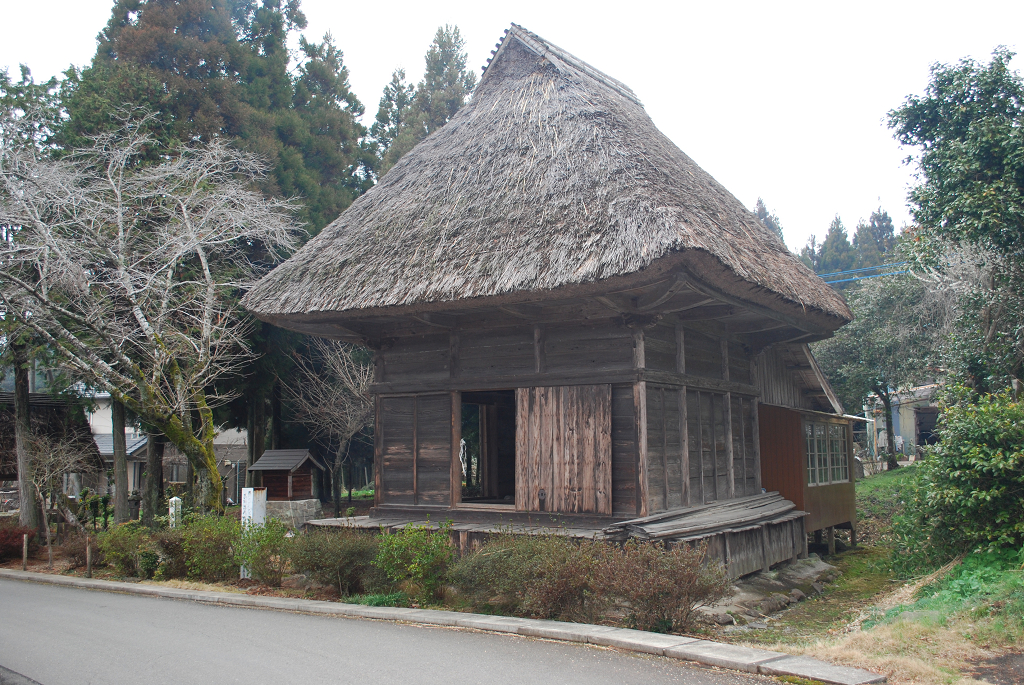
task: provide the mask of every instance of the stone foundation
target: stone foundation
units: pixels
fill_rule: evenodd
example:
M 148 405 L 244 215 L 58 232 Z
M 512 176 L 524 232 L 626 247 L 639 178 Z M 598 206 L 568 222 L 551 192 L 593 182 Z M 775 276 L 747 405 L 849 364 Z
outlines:
M 320 499 L 308 499 L 304 500 L 284 501 L 267 501 L 266 506 L 266 518 L 276 518 L 292 529 L 300 529 L 307 521 L 322 518 L 323 513 Z

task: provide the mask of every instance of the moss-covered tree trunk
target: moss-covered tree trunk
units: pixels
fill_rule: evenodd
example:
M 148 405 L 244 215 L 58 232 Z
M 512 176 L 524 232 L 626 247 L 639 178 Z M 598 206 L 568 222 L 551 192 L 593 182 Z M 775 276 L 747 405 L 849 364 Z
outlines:
M 888 391 L 882 388 L 876 388 L 877 393 L 882 402 L 886 419 L 886 428 L 887 444 L 886 448 L 887 456 L 887 470 L 893 470 L 899 468 L 898 458 L 895 447 L 895 434 L 893 425 L 892 404 L 892 399 Z
M 161 514 L 161 498 L 163 487 L 163 459 L 165 448 L 165 440 L 163 435 L 158 433 L 149 433 L 147 444 L 147 455 L 146 478 L 144 488 L 142 520 L 145 526 L 153 527 L 155 517 Z
M 129 521 L 129 490 L 127 464 L 127 449 L 125 431 L 125 405 L 117 400 L 112 399 L 111 411 L 115 493 L 114 502 L 114 519 L 116 525 Z

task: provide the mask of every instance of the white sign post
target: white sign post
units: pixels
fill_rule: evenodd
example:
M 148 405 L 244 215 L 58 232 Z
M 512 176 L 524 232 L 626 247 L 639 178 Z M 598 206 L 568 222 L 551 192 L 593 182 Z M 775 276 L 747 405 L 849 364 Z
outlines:
M 262 487 L 260 488 L 243 488 L 241 498 L 241 524 L 243 529 L 253 525 L 264 525 L 266 517 L 267 489 Z M 240 578 L 249 578 L 249 571 L 243 564 L 240 569 Z
M 169 511 L 168 524 L 170 528 L 176 528 L 181 522 L 181 499 L 178 497 L 172 497 L 169 501 Z

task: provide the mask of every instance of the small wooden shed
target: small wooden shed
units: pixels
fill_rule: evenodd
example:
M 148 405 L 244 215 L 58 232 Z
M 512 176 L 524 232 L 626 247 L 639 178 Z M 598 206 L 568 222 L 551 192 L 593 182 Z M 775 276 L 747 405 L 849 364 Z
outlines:
M 506 33 L 467 106 L 410 152 L 333 223 L 255 286 L 242 301 L 260 319 L 290 329 L 365 345 L 375 352 L 375 516 L 478 520 L 588 519 L 605 523 L 646 520 L 619 528 L 631 535 L 681 513 L 714 506 L 715 526 L 690 527 L 693 536 L 718 535 L 720 556 L 729 559 L 729 536 L 749 536 L 756 555 L 736 563 L 738 569 L 775 563 L 797 554 L 806 516 L 789 500 L 764 504 L 760 420 L 762 403 L 841 416 L 823 377 L 806 374 L 809 342 L 826 338 L 852 318 L 844 299 L 807 268 L 742 204 L 658 131 L 629 87 L 515 24 Z M 787 425 L 799 450 L 800 426 Z
M 314 499 L 319 498 L 319 485 L 325 467 L 306 449 L 279 449 L 266 451 L 248 470 L 261 472 L 263 487 L 267 488 L 267 501 L 280 501 Z

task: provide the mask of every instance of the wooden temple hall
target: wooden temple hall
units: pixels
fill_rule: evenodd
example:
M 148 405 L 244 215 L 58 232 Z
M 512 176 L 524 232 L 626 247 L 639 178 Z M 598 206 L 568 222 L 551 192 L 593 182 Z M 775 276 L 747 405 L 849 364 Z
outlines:
M 512 520 L 523 525 L 557 525 L 614 539 L 707 540 L 737 576 L 806 553 L 806 532 L 855 527 L 851 428 L 806 344 L 829 336 L 852 317 L 843 299 L 797 260 L 747 208 L 659 132 L 630 88 L 515 24 L 500 41 L 470 101 L 449 123 L 420 143 L 333 223 L 248 292 L 244 304 L 262 320 L 297 331 L 364 344 L 374 351 L 376 505 L 368 525 L 451 518 L 468 529 Z

